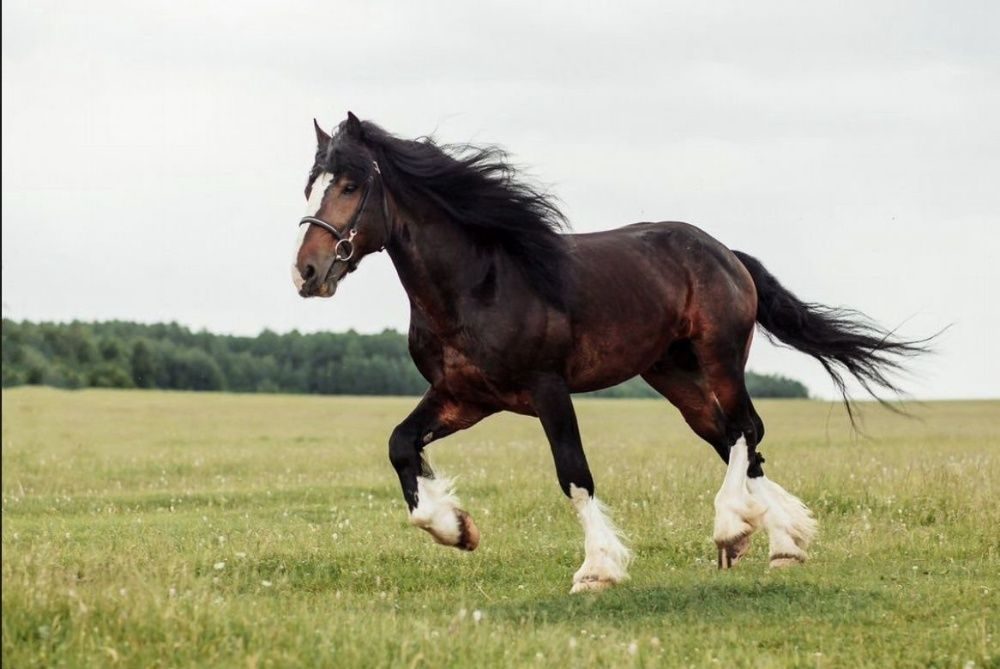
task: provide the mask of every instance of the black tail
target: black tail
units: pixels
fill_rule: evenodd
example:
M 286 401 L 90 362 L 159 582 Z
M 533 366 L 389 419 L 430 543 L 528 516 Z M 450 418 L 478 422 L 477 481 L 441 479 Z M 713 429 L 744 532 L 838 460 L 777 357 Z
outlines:
M 781 285 L 778 281 L 757 259 L 742 252 L 733 251 L 754 279 L 758 295 L 757 321 L 772 342 L 778 341 L 814 357 L 824 366 L 841 393 L 853 425 L 856 418 L 846 392 L 843 373 L 847 372 L 858 380 L 864 389 L 881 403 L 896 410 L 875 392 L 882 388 L 899 394 L 900 390 L 888 376 L 901 369 L 903 359 L 928 351 L 929 339 L 906 341 L 894 338 L 893 333 L 882 328 L 858 311 L 803 302 Z

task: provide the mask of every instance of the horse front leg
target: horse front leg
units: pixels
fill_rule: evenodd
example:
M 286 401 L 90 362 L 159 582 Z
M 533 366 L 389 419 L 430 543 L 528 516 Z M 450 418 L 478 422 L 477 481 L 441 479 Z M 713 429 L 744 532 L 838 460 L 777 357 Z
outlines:
M 394 429 L 389 441 L 389 458 L 398 475 L 412 524 L 426 531 L 440 544 L 471 551 L 478 546 L 480 538 L 479 531 L 469 514 L 460 507 L 450 479 L 434 472 L 423 456 L 422 450 L 431 442 L 471 426 L 492 412 L 477 406 L 462 403 L 431 388 L 408 417 Z
M 622 541 L 618 530 L 607 515 L 605 506 L 596 498 L 594 482 L 584 453 L 570 394 L 563 379 L 556 377 L 543 380 L 533 391 L 533 406 L 541 421 L 552 450 L 560 486 L 573 505 L 583 527 L 585 555 L 584 562 L 573 578 L 571 593 L 602 590 L 628 578 L 627 570 L 632 554 Z

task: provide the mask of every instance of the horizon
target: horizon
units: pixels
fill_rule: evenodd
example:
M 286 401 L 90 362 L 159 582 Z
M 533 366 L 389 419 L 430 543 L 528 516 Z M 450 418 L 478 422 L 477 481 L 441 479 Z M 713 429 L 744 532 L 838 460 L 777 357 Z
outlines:
M 266 327 L 253 334 L 220 332 L 206 328 L 195 328 L 177 321 L 163 321 L 147 322 L 124 319 L 88 320 L 83 319 L 38 321 L 18 319 L 3 316 L 3 320 L 36 325 L 99 325 L 105 323 L 125 323 L 143 326 L 172 325 L 186 329 L 193 334 L 207 334 L 223 337 L 258 338 L 268 332 L 281 336 L 292 334 L 299 334 L 304 336 L 325 334 L 336 335 L 352 333 L 365 336 L 390 333 L 405 337 L 408 333 L 389 326 L 377 331 L 365 332 L 353 329 L 336 331 L 330 330 L 301 331 L 296 329 L 281 331 Z M 991 401 L 1000 399 L 1000 397 L 972 397 L 918 398 L 905 394 L 894 396 L 884 392 L 880 398 L 867 394 L 849 395 L 851 403 L 866 403 L 883 405 L 918 404 L 925 402 L 956 401 Z M 808 396 L 804 398 L 773 398 L 769 397 L 757 398 L 757 401 L 768 399 L 803 399 L 843 405 L 844 400 L 841 396 L 829 397 L 819 395 L 802 379 L 784 373 L 763 371 L 754 368 L 748 364 L 746 368 L 747 373 L 763 376 L 772 376 L 802 383 L 806 388 Z M 139 390 L 160 390 L 167 392 L 244 392 L 228 390 L 190 390 L 162 388 L 133 388 Z M 651 399 L 658 402 L 663 398 L 650 398 L 630 397 L 616 398 L 606 397 L 600 399 Z M 311 394 L 288 391 L 278 391 L 272 394 Z M 63 390 L 67 389 L 43 384 L 39 387 L 51 387 Z M 574 396 L 591 395 L 587 393 L 574 393 Z M 363 398 L 369 395 L 355 395 Z M 398 395 L 403 398 L 411 395 Z M 88 387 L 73 389 L 82 390 Z

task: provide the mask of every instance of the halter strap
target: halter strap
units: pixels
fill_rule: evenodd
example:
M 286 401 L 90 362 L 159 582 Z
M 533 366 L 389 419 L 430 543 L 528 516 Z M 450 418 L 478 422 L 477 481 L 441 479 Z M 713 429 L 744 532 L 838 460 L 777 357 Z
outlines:
M 307 224 L 316 225 L 330 232 L 336 239 L 340 240 L 344 239 L 344 234 L 330 224 L 316 217 L 308 216 L 302 218 L 299 225 Z
M 372 161 L 373 172 L 366 180 L 361 202 L 345 228 L 346 234 L 326 221 L 314 216 L 306 216 L 301 219 L 299 225 L 316 225 L 331 233 L 337 240 L 334 251 L 337 259 L 346 262 L 354 256 L 354 244 L 353 240 L 358 231 L 358 223 L 365 210 L 376 176 L 381 176 L 381 171 L 376 161 Z M 383 181 L 382 186 L 382 212 L 388 236 L 391 227 L 385 187 Z M 385 244 L 378 251 L 384 250 Z

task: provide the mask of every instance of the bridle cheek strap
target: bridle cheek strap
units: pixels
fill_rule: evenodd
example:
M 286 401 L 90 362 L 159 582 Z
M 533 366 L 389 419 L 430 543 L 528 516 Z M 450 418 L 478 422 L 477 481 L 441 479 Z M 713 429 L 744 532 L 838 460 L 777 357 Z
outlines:
M 366 181 L 365 187 L 360 204 L 346 227 L 346 235 L 331 224 L 315 216 L 306 216 L 301 219 L 299 225 L 315 225 L 322 228 L 332 234 L 337 240 L 334 251 L 336 259 L 345 262 L 349 261 L 354 255 L 354 238 L 357 234 L 359 221 L 365 210 L 376 175 L 382 175 L 377 162 L 373 161 L 374 172 Z M 382 206 L 384 219 L 388 233 L 391 226 L 390 221 L 385 187 L 383 181 L 382 188 Z M 384 250 L 384 244 L 379 250 Z

